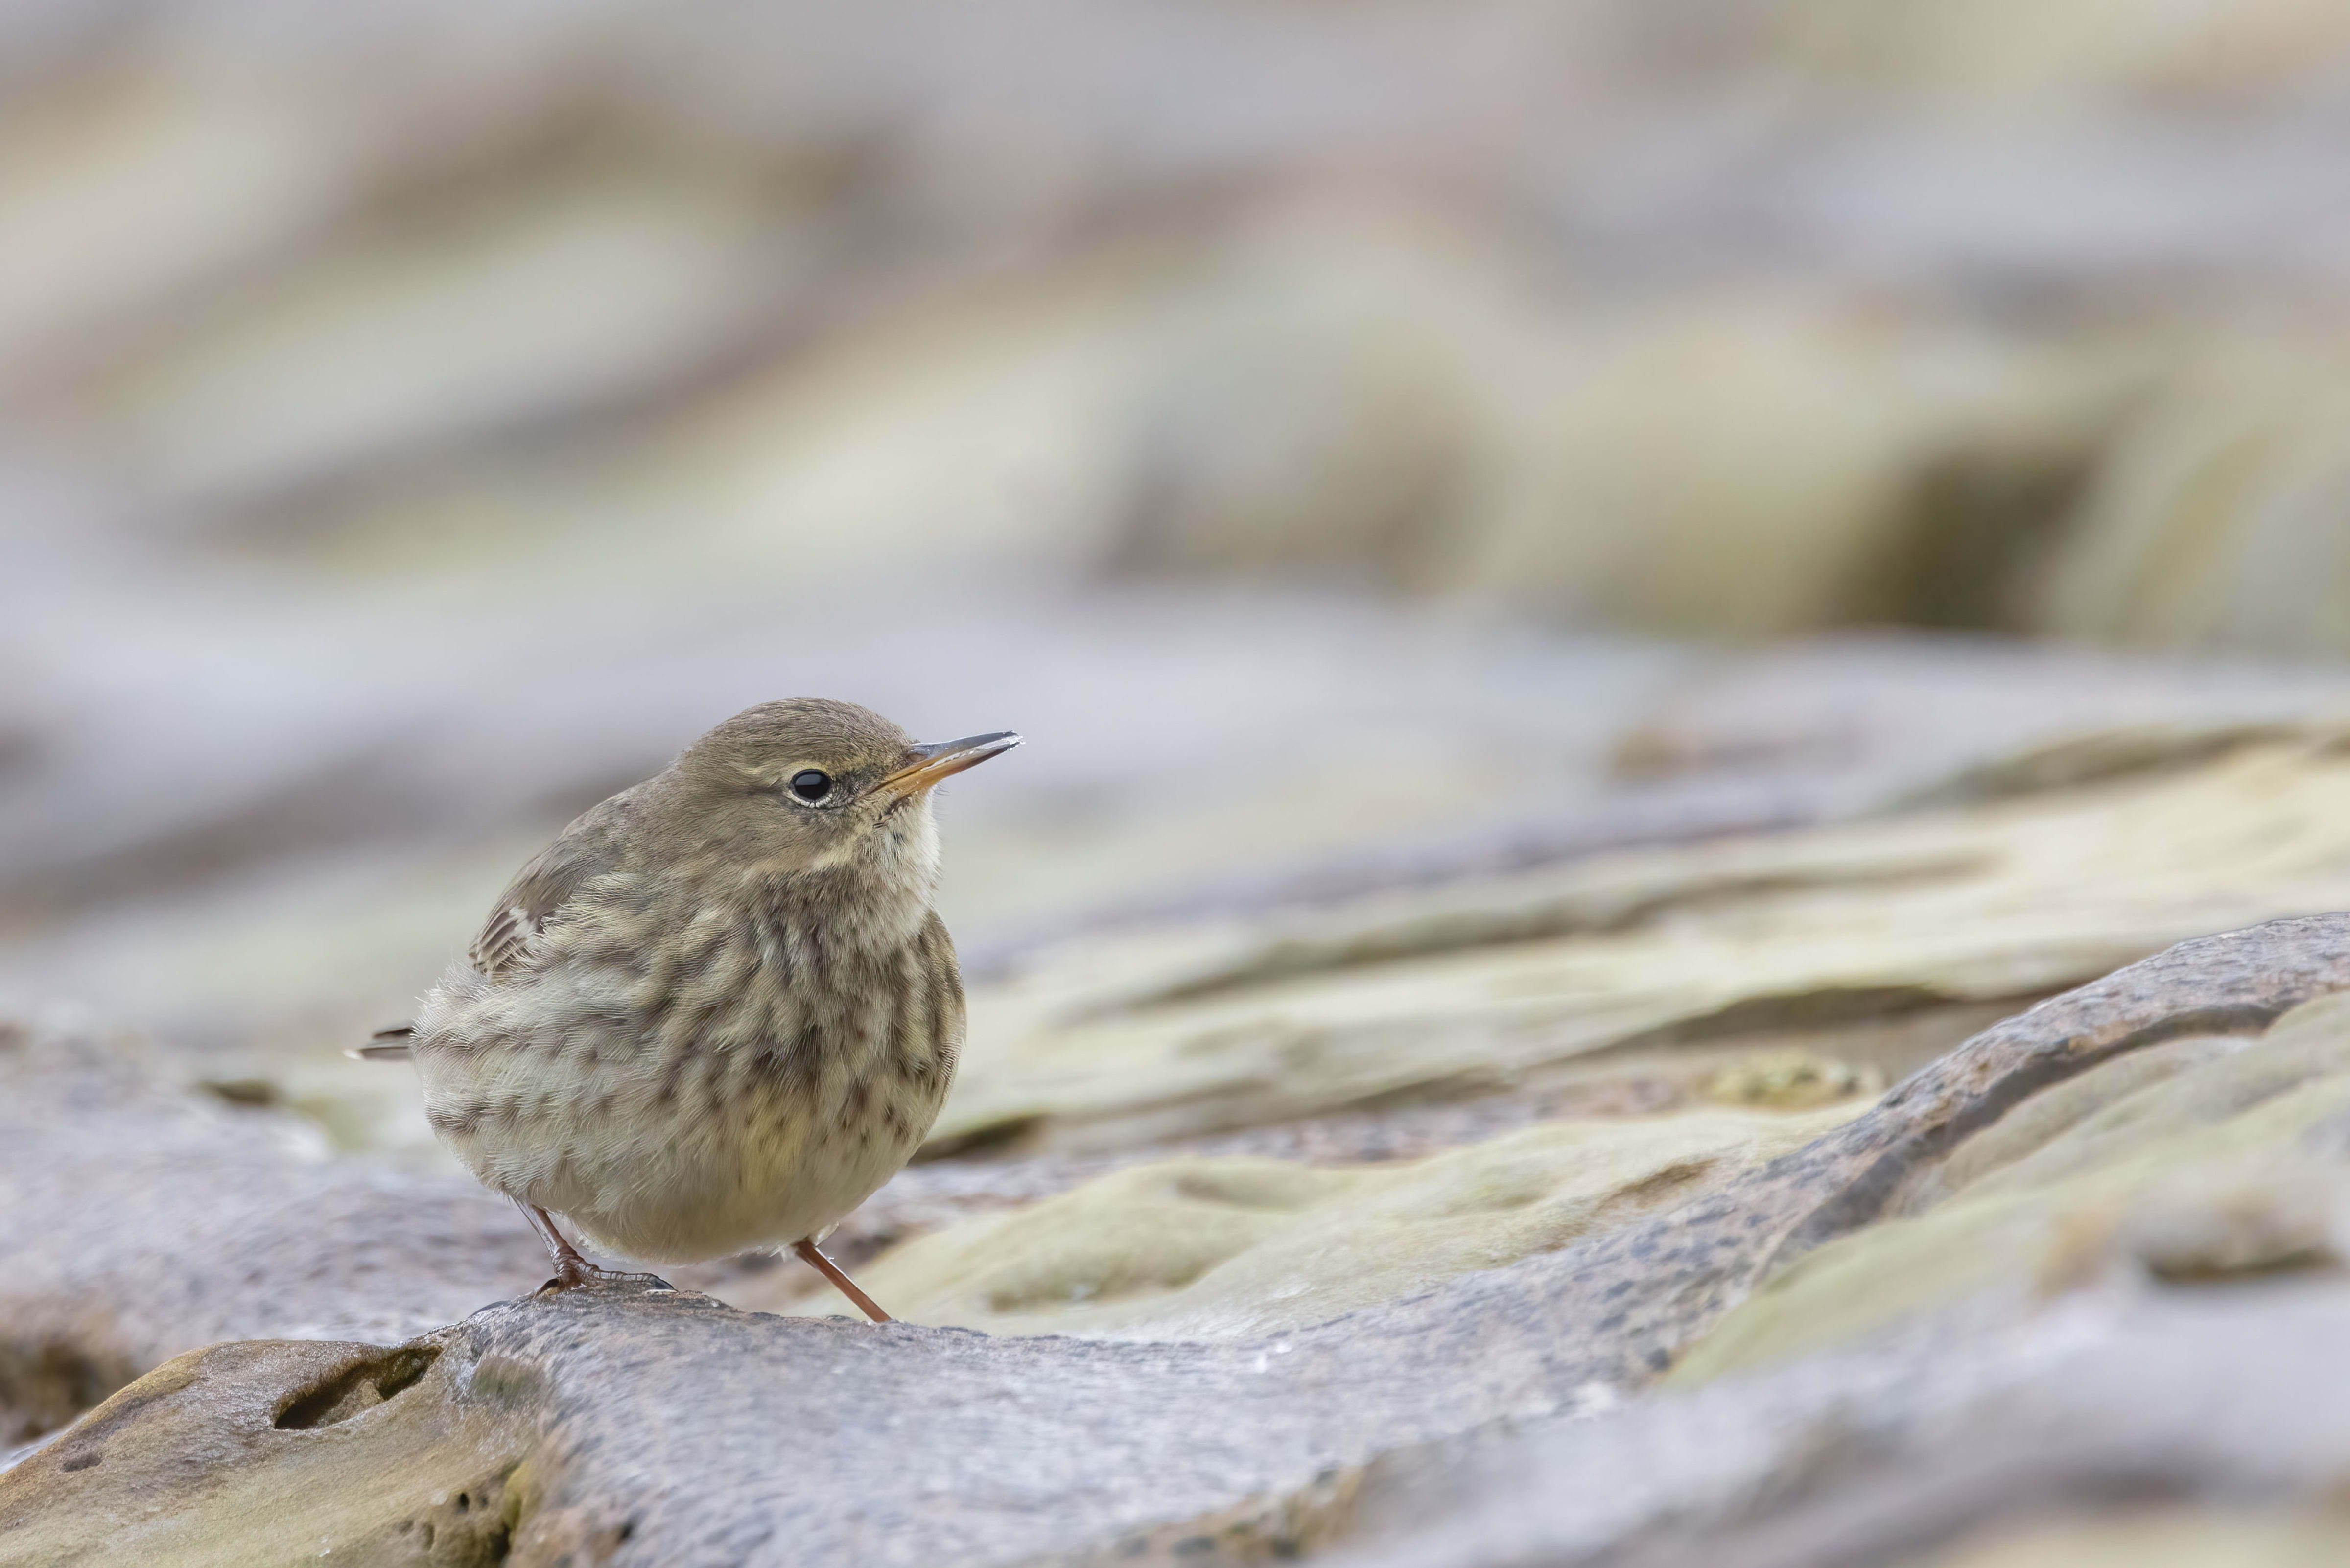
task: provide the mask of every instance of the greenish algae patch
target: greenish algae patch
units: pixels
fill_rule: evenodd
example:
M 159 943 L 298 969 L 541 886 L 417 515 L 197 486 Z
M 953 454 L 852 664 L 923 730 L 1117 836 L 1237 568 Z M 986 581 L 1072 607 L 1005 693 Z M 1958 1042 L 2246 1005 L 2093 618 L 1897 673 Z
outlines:
M 861 1271 L 859 1281 L 905 1319 L 1010 1334 L 1055 1333 L 1143 1338 L 1230 1338 L 1284 1331 L 1432 1286 L 1460 1272 L 1499 1268 L 1677 1206 L 1862 1114 L 1871 1102 L 1861 1098 L 1793 1113 L 1714 1107 L 1655 1117 L 1548 1122 L 1417 1161 L 1331 1168 L 1258 1157 L 1182 1158 L 1130 1167 L 1026 1208 L 964 1221 L 904 1244 Z

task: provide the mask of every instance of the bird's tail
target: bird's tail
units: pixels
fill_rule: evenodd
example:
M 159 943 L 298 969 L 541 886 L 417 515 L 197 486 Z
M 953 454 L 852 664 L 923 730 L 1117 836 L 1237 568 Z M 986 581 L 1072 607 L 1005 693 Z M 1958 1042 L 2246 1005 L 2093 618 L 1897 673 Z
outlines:
M 410 1059 L 413 1025 L 404 1024 L 375 1032 L 368 1044 L 348 1049 L 344 1054 L 353 1059 L 370 1061 L 395 1061 Z

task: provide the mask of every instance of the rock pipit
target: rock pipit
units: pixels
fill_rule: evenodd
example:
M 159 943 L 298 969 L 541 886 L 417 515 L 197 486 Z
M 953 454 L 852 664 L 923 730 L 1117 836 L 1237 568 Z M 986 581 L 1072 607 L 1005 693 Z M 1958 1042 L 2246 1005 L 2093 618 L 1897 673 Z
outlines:
M 513 1199 L 543 1236 L 565 1289 L 603 1275 L 562 1237 L 553 1214 L 618 1253 L 657 1262 L 704 1260 L 768 1245 L 790 1245 L 877 1322 L 886 1314 L 817 1249 L 818 1239 L 901 1168 L 931 1128 L 951 1084 L 963 1032 L 964 1006 L 953 946 L 932 905 L 939 851 L 928 792 L 941 780 L 1021 743 L 1012 732 L 920 745 L 879 714 L 846 702 L 795 698 L 753 707 L 706 733 L 663 773 L 589 809 L 513 879 L 469 950 L 423 1000 L 413 1024 L 382 1033 L 357 1055 L 414 1059 L 431 1126 L 486 1186 Z

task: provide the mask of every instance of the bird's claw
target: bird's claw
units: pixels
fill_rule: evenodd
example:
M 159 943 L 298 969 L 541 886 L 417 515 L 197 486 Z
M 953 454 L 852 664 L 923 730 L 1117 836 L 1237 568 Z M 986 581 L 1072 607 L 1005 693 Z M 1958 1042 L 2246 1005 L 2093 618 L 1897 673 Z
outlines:
M 539 1288 L 537 1294 L 559 1293 L 569 1290 L 610 1287 L 631 1287 L 649 1291 L 673 1292 L 675 1287 L 660 1276 L 648 1272 L 635 1272 L 608 1270 L 583 1262 L 575 1267 L 566 1264 Z

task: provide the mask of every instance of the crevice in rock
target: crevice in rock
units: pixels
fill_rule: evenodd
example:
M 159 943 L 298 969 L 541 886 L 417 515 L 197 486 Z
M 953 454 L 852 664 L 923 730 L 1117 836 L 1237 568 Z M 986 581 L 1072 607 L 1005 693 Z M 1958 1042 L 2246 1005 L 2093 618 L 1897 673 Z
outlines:
M 441 1355 L 437 1345 L 402 1345 L 345 1366 L 291 1397 L 277 1411 L 272 1425 L 283 1430 L 310 1429 L 339 1423 L 393 1398 L 421 1378 Z
M 1468 950 L 1574 937 L 1621 935 L 1669 918 L 1782 895 L 1925 886 L 1981 873 L 1989 862 L 1981 855 L 1960 853 L 1863 867 L 1814 867 L 1709 877 L 1678 887 L 1627 897 L 1599 892 L 1532 899 L 1516 907 L 1453 908 L 1386 923 L 1367 922 L 1348 929 L 1274 937 L 1243 953 L 1166 981 L 1072 1010 L 1071 1018 L 1104 1015 L 1185 1002 L 1305 976 Z
M 1985 999 L 1953 996 L 1935 987 L 1911 983 L 1872 986 L 1827 986 L 1742 998 L 1716 1010 L 1632 1034 L 1576 1059 L 1583 1064 L 1642 1050 L 1894 1019 L 1935 1010 L 1980 1006 Z M 2012 997 L 1989 1000 L 2017 1012 L 2048 993 L 2036 991 Z
M 1961 808 L 2049 792 L 2159 777 L 2199 768 L 2255 746 L 2309 742 L 2314 732 L 2308 725 L 2262 722 L 2203 726 L 2155 724 L 2103 731 L 2054 742 L 2017 754 L 1970 766 L 1945 779 L 1897 797 L 1886 809 L 1892 811 Z

